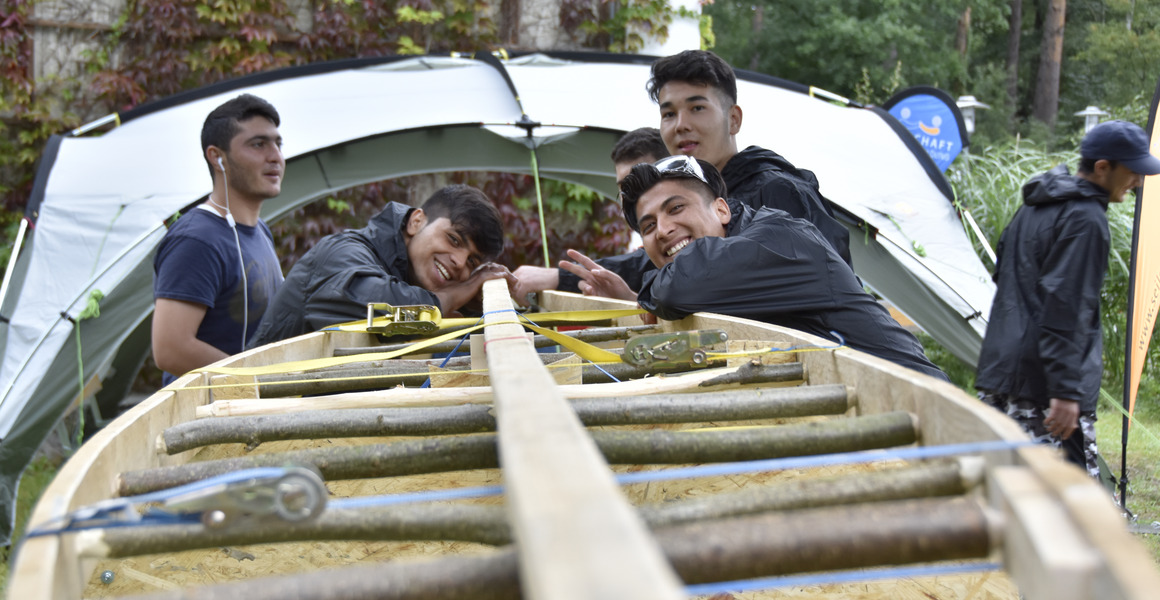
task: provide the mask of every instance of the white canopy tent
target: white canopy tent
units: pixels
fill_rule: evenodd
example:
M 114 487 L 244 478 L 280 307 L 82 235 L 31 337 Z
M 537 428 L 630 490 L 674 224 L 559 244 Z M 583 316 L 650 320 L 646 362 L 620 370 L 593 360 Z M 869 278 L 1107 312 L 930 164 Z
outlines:
M 107 393 L 124 393 L 149 348 L 148 325 L 152 307 L 152 254 L 165 232 L 164 220 L 207 195 L 213 185 L 200 151 L 199 134 L 205 115 L 224 101 L 246 91 L 268 99 L 281 113 L 287 170 L 282 195 L 264 204 L 263 217 L 271 222 L 320 197 L 351 186 L 418 173 L 470 170 L 530 173 L 533 148 L 543 177 L 581 183 L 612 196 L 615 186 L 608 153 L 621 132 L 658 122 L 657 109 L 644 92 L 652 57 L 584 54 L 533 54 L 502 61 L 492 57 L 398 57 L 345 61 L 287 69 L 224 82 L 143 106 L 119 116 L 120 125 L 99 136 L 54 136 L 41 164 L 27 217 L 34 227 L 16 264 L 0 312 L 8 321 L 0 330 L 0 539 L 10 537 L 16 484 L 30 457 L 78 393 L 78 340 L 85 384 L 100 383 Z M 765 145 L 818 175 L 823 193 L 852 217 L 851 250 L 858 275 L 952 352 L 973 363 L 977 356 L 994 289 L 952 206 L 948 184 L 913 138 L 884 111 L 839 105 L 809 96 L 805 87 L 739 71 L 739 104 L 746 110 L 738 145 Z M 105 293 L 99 317 L 74 324 L 95 289 Z

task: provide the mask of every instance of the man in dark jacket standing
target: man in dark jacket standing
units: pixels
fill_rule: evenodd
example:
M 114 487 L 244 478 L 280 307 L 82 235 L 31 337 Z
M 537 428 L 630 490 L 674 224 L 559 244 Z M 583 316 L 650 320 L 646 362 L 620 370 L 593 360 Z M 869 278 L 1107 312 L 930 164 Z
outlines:
M 1160 174 L 1160 161 L 1149 153 L 1148 137 L 1140 127 L 1124 121 L 1111 121 L 1094 127 L 1081 142 L 1081 159 L 1075 176 L 1063 164 L 1030 180 L 1023 188 L 1024 202 L 1000 238 L 995 276 L 997 290 L 981 352 L 976 383 L 981 399 L 1017 420 L 1036 441 L 1064 447 L 1068 459 L 1086 469 L 1093 477 L 1099 477 L 1095 435 L 1096 405 L 1102 377 L 1102 332 L 1100 320 L 1100 293 L 1107 264 L 1110 240 L 1106 213 L 1108 202 L 1122 202 L 1124 193 L 1143 184 L 1143 175 Z
M 832 208 L 820 194 L 817 179 L 811 171 L 797 168 L 783 157 L 767 149 L 753 145 L 738 153 L 736 135 L 741 129 L 743 112 L 738 104 L 736 77 L 731 65 L 710 51 L 689 50 L 655 61 L 647 88 L 651 98 L 660 106 L 660 133 L 671 154 L 689 155 L 713 164 L 722 175 L 731 199 L 757 209 L 764 207 L 775 208 L 812 223 L 846 263 L 852 266 L 849 248 L 849 231 L 835 219 Z
M 295 264 L 267 310 L 251 346 L 257 346 L 307 333 L 333 324 L 365 318 L 368 302 L 383 302 L 395 305 L 436 305 L 446 314 L 457 310 L 477 296 L 485 280 L 506 276 L 512 284 L 515 278 L 504 267 L 490 263 L 503 249 L 502 221 L 499 212 L 481 191 L 466 185 L 451 185 L 437 191 L 418 209 L 392 201 L 363 228 L 326 236 Z
M 945 380 L 945 375 L 927 359 L 918 341 L 891 318 L 887 310 L 864 291 L 851 269 L 811 224 L 777 209 L 756 209 L 724 199 L 724 185 L 713 164 L 686 156 L 671 156 L 654 164 L 636 164 L 620 185 L 625 216 L 630 226 L 641 234 L 645 251 L 658 269 L 647 274 L 636 300 L 648 311 L 663 319 L 676 320 L 701 310 L 752 319 L 801 330 Z M 584 275 L 594 287 L 618 287 L 604 280 L 616 277 L 610 271 L 591 267 Z

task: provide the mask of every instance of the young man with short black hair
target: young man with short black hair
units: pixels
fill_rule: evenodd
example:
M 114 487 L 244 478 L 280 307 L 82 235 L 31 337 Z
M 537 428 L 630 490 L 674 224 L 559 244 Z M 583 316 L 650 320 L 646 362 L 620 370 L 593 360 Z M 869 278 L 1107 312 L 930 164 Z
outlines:
M 812 224 L 775 209 L 754 209 L 725 199 L 725 184 L 711 163 L 680 154 L 655 163 L 635 165 L 621 184 L 621 196 L 628 225 L 641 233 L 645 250 L 657 269 L 647 275 L 636 299 L 641 306 L 661 319 L 676 320 L 700 310 L 747 318 L 803 331 L 945 380 L 945 375 L 927 359 L 919 342 L 890 316 L 888 311 L 863 290 L 855 275 Z M 612 286 L 607 270 L 588 270 L 595 287 Z
M 502 220 L 498 210 L 480 190 L 466 185 L 450 185 L 437 191 L 418 209 L 392 201 L 363 228 L 326 236 L 297 262 L 271 304 L 251 345 L 262 345 L 314 331 L 333 324 L 365 318 L 367 303 L 382 302 L 394 305 L 435 305 L 445 314 L 452 314 L 478 296 L 484 280 L 505 277 L 513 284 L 515 279 L 504 267 L 491 263 L 503 250 Z
M 1095 431 L 1096 409 L 1103 371 L 1100 296 L 1111 243 L 1106 213 L 1108 204 L 1121 202 L 1126 191 L 1142 186 L 1144 175 L 1160 174 L 1160 160 L 1150 154 L 1149 137 L 1140 127 L 1122 120 L 1098 124 L 1083 138 L 1078 173 L 1072 176 L 1065 164 L 1030 179 L 1022 188 L 1024 202 L 1001 235 L 994 277 L 997 289 L 978 365 L 976 384 L 982 400 L 1014 418 L 1035 440 L 1064 448 L 1068 459 L 1099 479 Z
M 758 146 L 751 146 L 738 153 L 736 136 L 742 125 L 743 114 L 739 105 L 735 72 L 728 63 L 712 52 L 700 50 L 689 50 L 659 59 L 652 66 L 652 75 L 647 85 L 648 94 L 660 109 L 660 133 L 670 153 L 688 155 L 713 164 L 721 174 L 728 189 L 730 198 L 756 209 L 764 207 L 779 209 L 813 224 L 847 264 L 853 265 L 849 250 L 849 231 L 835 219 L 832 208 L 819 192 L 818 181 L 812 172 L 797 168 L 777 153 Z
M 286 162 L 281 151 L 280 118 L 274 107 L 262 99 L 245 93 L 219 106 L 206 117 L 201 134 L 202 153 L 213 180 L 213 188 L 206 201 L 182 216 L 169 228 L 154 257 L 154 285 L 155 305 L 152 326 L 153 356 L 158 366 L 166 372 L 165 381 L 243 350 L 283 279 L 270 231 L 259 215 L 263 201 L 279 195 Z

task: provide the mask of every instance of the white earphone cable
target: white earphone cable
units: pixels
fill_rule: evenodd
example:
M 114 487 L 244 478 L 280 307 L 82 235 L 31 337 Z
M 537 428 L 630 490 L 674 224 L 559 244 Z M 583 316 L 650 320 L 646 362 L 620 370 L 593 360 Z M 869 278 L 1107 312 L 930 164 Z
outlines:
M 229 208 L 228 177 L 220 156 L 217 161 L 222 172 L 224 183 L 225 205 L 218 204 L 214 199 L 212 193 L 209 197 L 209 201 L 214 205 L 226 211 L 226 221 L 233 232 L 238 253 L 243 295 L 243 325 L 241 337 L 240 351 L 244 351 L 246 346 L 248 325 L 248 283 L 243 253 L 238 232 L 236 226 L 236 222 Z

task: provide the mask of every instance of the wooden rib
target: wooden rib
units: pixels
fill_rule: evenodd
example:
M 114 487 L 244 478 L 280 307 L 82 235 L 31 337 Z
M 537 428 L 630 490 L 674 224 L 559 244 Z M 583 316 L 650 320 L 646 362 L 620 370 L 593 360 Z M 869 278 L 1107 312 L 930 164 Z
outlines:
M 950 500 L 921 500 L 776 513 L 671 527 L 656 534 L 665 555 L 684 581 L 692 583 L 725 581 L 819 570 L 845 569 L 986 557 L 992 549 L 993 524 L 979 504 L 962 498 Z M 134 596 L 135 600 L 216 600 L 220 599 L 279 600 L 283 598 L 429 600 L 536 597 L 524 563 L 517 566 L 512 549 L 503 549 L 486 555 L 358 567 L 204 587 L 184 592 Z M 591 598 L 636 598 L 598 593 Z M 487 581 L 488 589 L 470 588 L 480 580 Z
M 495 422 L 489 405 L 469 404 L 459 406 L 311 411 L 289 414 L 192 420 L 167 429 L 156 441 L 159 453 L 174 454 L 210 444 L 245 443 L 250 450 L 265 442 L 293 439 L 315 439 L 331 437 L 412 436 L 461 434 L 494 431 Z M 852 391 L 841 385 L 821 385 L 804 387 L 738 390 L 700 393 L 579 399 L 569 401 L 585 426 L 730 421 L 843 414 L 851 405 Z
M 658 327 L 654 325 L 640 325 L 636 326 L 612 327 L 596 327 L 575 331 L 561 332 L 561 334 L 589 343 L 626 340 L 632 336 L 659 331 Z M 389 352 L 405 349 L 412 343 L 396 343 L 377 346 L 350 348 L 336 348 L 333 356 L 349 356 L 368 353 Z M 455 340 L 428 346 L 421 351 L 425 353 L 441 353 L 453 351 L 460 342 Z M 536 348 L 544 348 L 560 345 L 554 340 L 542 335 L 535 335 L 532 342 Z
M 357 509 L 329 509 L 312 522 L 281 523 L 275 528 L 264 522 L 241 522 L 226 529 L 210 529 L 197 524 L 95 530 L 81 533 L 79 545 L 84 556 L 106 558 L 248 544 L 335 540 L 458 540 L 494 545 L 511 543 L 511 533 L 502 507 L 459 504 L 437 504 L 403 505 Z M 801 480 L 778 481 L 753 486 L 737 492 L 692 497 L 638 506 L 639 514 L 650 528 L 773 511 L 929 497 L 961 495 L 979 484 L 982 459 L 943 460 L 872 471 Z
M 520 560 L 520 574 L 525 597 L 535 600 L 559 600 L 600 598 L 675 599 L 684 597 L 682 586 L 644 525 L 619 489 L 605 461 L 546 370 L 540 364 L 534 348 L 518 323 L 511 323 L 514 309 L 505 280 L 499 279 L 484 283 L 485 338 L 489 370 L 494 388 L 500 459 L 505 485 L 505 498 Z
M 351 408 L 376 408 L 418 406 L 442 406 L 469 403 L 484 403 L 492 401 L 492 387 L 466 387 L 433 389 L 401 388 L 371 392 L 357 392 L 299 399 L 225 400 L 196 408 L 196 418 L 254 415 Z M 806 377 L 800 364 L 768 365 L 755 366 L 748 364 L 738 368 L 727 367 L 701 370 L 673 376 L 663 376 L 617 383 L 558 386 L 565 398 L 584 398 L 681 392 L 718 386 L 722 388 L 761 383 L 798 384 Z

